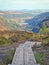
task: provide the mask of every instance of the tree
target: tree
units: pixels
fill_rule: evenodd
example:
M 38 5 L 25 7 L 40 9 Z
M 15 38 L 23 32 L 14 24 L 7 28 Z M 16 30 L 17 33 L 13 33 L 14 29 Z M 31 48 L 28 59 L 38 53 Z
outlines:
M 42 27 L 43 33 L 47 33 L 47 29 L 45 24 L 44 22 Z
M 41 35 L 42 33 L 45 34 L 47 33 L 47 29 L 45 23 L 43 23 L 42 27 L 39 32 Z

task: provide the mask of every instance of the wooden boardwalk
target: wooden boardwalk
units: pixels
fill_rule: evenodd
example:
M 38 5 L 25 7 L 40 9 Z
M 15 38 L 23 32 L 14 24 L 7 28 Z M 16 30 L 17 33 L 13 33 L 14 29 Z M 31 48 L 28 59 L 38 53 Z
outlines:
M 25 42 L 24 44 L 22 44 L 17 48 L 16 49 L 13 60 L 11 64 L 7 64 L 10 65 L 39 65 L 41 64 L 37 64 L 32 50 L 31 47 L 31 45 L 32 47 L 35 42 L 30 42 L 29 41 Z

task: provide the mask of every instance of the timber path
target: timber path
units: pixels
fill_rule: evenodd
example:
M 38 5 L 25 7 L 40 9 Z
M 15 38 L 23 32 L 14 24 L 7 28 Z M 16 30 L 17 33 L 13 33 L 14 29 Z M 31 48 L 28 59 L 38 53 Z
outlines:
M 27 41 L 23 44 L 20 44 L 18 48 L 16 48 L 16 50 L 11 64 L 7 64 L 10 65 L 39 65 L 41 64 L 37 64 L 35 59 L 34 54 L 31 48 L 35 43 L 40 44 L 42 43 L 40 42 L 33 42 Z

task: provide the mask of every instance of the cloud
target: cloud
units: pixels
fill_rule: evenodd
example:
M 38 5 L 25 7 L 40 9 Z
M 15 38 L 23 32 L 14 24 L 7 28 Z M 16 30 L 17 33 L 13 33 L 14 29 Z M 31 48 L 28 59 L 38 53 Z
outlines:
M 1 5 L 6 4 L 14 4 L 12 5 L 16 4 L 14 5 L 19 4 L 31 4 L 33 5 L 36 4 L 34 5 L 39 4 L 43 4 L 44 6 L 45 3 L 49 3 L 49 0 L 0 0 L 0 4 L 3 4 Z
M 6 9 L 38 9 L 36 8 L 40 9 L 41 7 L 41 9 L 46 8 L 48 9 L 49 5 L 49 0 L 0 0 L 0 10 L 3 9 L 3 10 Z

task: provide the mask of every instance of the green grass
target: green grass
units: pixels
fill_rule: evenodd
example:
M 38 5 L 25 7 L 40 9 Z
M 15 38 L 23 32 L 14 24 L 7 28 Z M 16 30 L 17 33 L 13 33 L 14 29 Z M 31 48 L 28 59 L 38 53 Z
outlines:
M 34 51 L 34 54 L 37 64 L 44 65 L 45 65 L 45 59 L 44 61 L 45 57 L 45 56 L 42 50 L 41 49 L 42 47 L 39 48 L 35 47 L 31 49 Z
M 49 65 L 49 51 L 48 53 L 49 49 L 49 46 L 42 46 L 38 48 L 37 47 L 33 49 L 35 58 L 37 63 L 37 64 L 44 65 Z
M 7 40 L 7 39 L 2 37 L 1 39 L 0 37 L 0 46 L 6 45 L 10 44 L 9 40 Z
M 35 58 L 38 64 L 42 64 L 43 63 L 44 55 L 42 52 L 39 52 L 35 54 Z
M 15 51 L 15 49 L 11 50 L 10 50 L 5 54 L 7 54 L 4 59 L 0 62 L 0 65 L 7 65 L 12 63 L 13 58 Z
M 7 65 L 12 63 L 13 58 L 15 51 L 15 50 L 14 48 L 11 52 L 10 50 L 5 60 Z
M 46 37 L 42 39 L 42 44 L 45 45 L 43 44 L 48 44 L 49 42 L 49 37 Z

